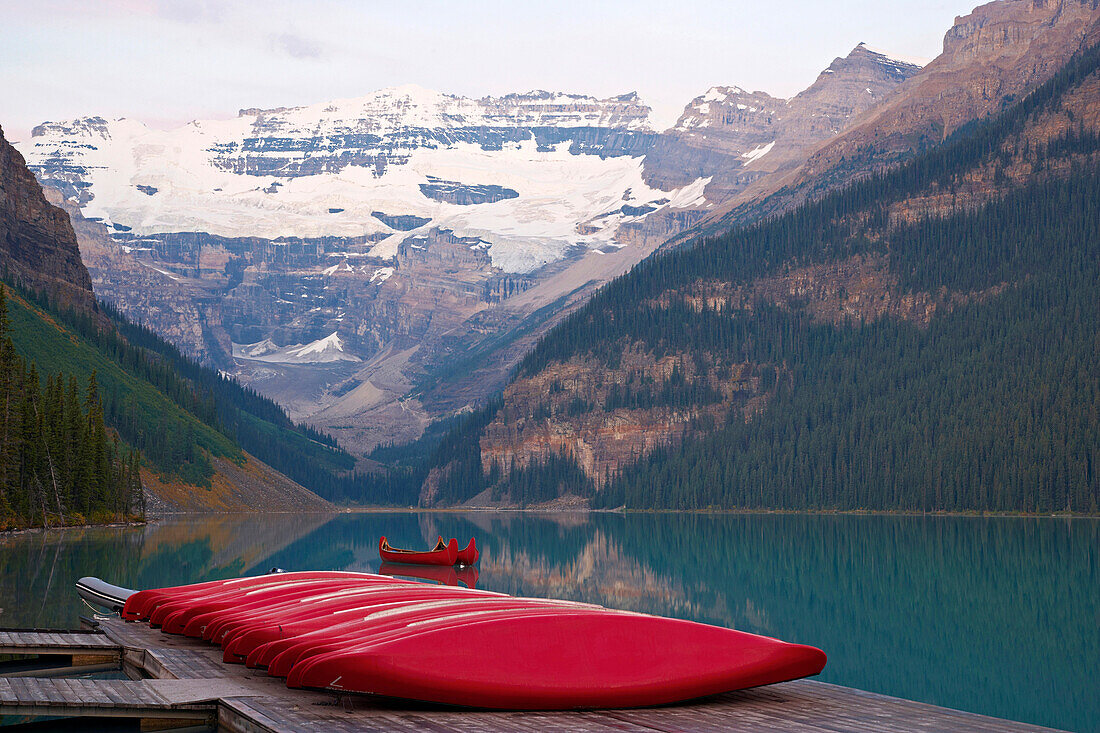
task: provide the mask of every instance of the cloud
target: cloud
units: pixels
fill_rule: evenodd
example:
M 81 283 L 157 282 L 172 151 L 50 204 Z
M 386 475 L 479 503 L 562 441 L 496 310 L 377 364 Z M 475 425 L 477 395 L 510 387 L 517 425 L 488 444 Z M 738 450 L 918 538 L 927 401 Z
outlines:
M 224 16 L 224 7 L 218 3 L 210 0 L 153 0 L 153 13 L 169 20 L 195 24 L 200 23 L 215 23 L 221 21 Z
M 319 44 L 312 40 L 293 33 L 283 33 L 270 36 L 271 45 L 275 50 L 297 59 L 315 59 L 323 57 L 322 50 Z

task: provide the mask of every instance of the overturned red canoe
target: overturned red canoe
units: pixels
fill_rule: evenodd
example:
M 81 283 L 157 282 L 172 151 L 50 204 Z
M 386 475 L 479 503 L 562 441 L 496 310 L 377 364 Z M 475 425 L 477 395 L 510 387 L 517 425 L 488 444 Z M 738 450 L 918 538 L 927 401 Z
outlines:
M 225 650 L 225 661 L 243 661 L 255 646 L 269 642 L 293 637 L 299 634 L 320 630 L 325 631 L 347 622 L 387 609 L 399 609 L 426 602 L 457 601 L 501 598 L 507 599 L 512 597 L 496 594 L 479 594 L 464 588 L 439 589 L 428 587 L 422 592 L 395 592 L 357 596 L 338 604 L 326 604 L 320 607 L 309 604 L 305 610 L 284 609 L 264 617 L 255 614 L 228 620 L 221 626 L 221 633 L 210 640 L 222 645 Z
M 615 708 L 659 705 L 815 675 L 824 667 L 826 656 L 818 649 L 727 629 L 685 621 L 605 610 L 588 612 L 558 611 L 469 620 L 458 629 L 452 626 L 403 633 L 345 651 L 317 655 L 295 664 L 287 681 L 288 686 L 359 692 L 452 705 L 496 709 L 554 709 Z
M 593 605 L 562 601 L 501 596 L 476 599 L 456 599 L 419 603 L 397 608 L 388 608 L 321 630 L 284 639 L 268 645 L 254 657 L 249 656 L 256 666 L 267 666 L 269 675 L 286 677 L 294 666 L 303 659 L 330 652 L 347 650 L 378 639 L 382 634 L 396 635 L 444 626 L 455 628 L 461 634 L 461 625 L 472 619 L 491 615 L 544 612 L 549 608 L 556 611 L 591 610 L 600 608 Z
M 164 618 L 161 623 L 163 630 L 167 633 L 187 634 L 193 636 L 204 636 L 203 628 L 213 622 L 222 620 L 225 614 L 238 614 L 253 610 L 266 614 L 271 608 L 290 603 L 305 602 L 311 599 L 338 597 L 339 593 L 380 587 L 401 588 L 407 586 L 396 583 L 381 585 L 350 581 L 321 580 L 317 581 L 302 581 L 281 586 L 273 586 L 222 597 L 215 602 L 195 603 Z
M 120 615 L 123 619 L 133 621 L 148 620 L 154 610 L 164 603 L 189 599 L 204 599 L 215 593 L 226 591 L 236 591 L 303 580 L 336 579 L 359 579 L 369 582 L 393 582 L 393 578 L 367 573 L 340 571 L 309 571 L 305 572 L 274 573 L 265 575 L 244 577 L 186 585 L 143 590 L 132 593 L 126 600 Z
M 277 601 L 268 600 L 240 605 L 227 610 L 213 611 L 193 617 L 183 633 L 221 644 L 226 635 L 253 621 L 277 621 L 302 615 L 313 617 L 322 616 L 339 608 L 370 603 L 369 599 L 396 593 L 396 598 L 408 593 L 417 593 L 420 585 L 411 583 L 394 583 L 364 585 L 327 589 L 323 592 L 283 598 Z
M 199 598 L 189 598 L 162 603 L 149 615 L 150 624 L 162 626 L 167 633 L 183 633 L 188 623 L 196 616 L 218 611 L 269 605 L 313 594 L 320 594 L 343 588 L 370 587 L 379 584 L 373 580 L 343 579 L 323 579 L 319 580 L 302 580 L 232 591 L 222 591 Z
M 383 561 L 397 563 L 452 566 L 456 563 L 458 554 L 457 541 L 453 538 L 448 542 L 444 542 L 443 538 L 439 537 L 436 546 L 427 551 L 421 551 L 392 548 L 384 536 L 379 539 L 379 554 Z

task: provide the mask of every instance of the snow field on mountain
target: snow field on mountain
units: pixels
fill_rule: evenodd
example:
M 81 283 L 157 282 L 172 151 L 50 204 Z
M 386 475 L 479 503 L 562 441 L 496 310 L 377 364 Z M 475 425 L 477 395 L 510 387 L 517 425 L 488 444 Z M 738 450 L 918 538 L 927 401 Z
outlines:
M 110 122 L 103 134 L 65 135 L 62 139 L 32 138 L 28 157 L 41 159 L 58 151 L 89 170 L 85 176 L 94 197 L 84 208 L 85 215 L 129 227 L 138 236 L 195 230 L 226 237 L 282 237 L 357 236 L 394 232 L 371 213 L 411 214 L 432 219 L 420 231 L 433 227 L 453 229 L 458 236 L 479 236 L 492 243 L 489 251 L 494 265 L 513 272 L 526 272 L 559 258 L 572 247 L 610 245 L 620 224 L 631 217 L 613 213 L 624 205 L 683 206 L 702 204 L 706 178 L 671 193 L 649 188 L 642 179 L 642 157 L 607 157 L 570 154 L 568 141 L 540 153 L 533 138 L 492 151 L 471 142 L 391 151 L 408 158 L 406 163 L 391 162 L 380 177 L 373 168 L 349 165 L 338 172 L 292 177 L 240 175 L 215 166 L 212 150 L 218 145 L 241 140 L 250 133 L 250 117 L 224 121 L 195 122 L 170 131 L 152 130 L 130 119 Z M 466 206 L 430 200 L 418 188 L 430 177 L 472 185 L 496 184 L 519 192 L 519 198 Z M 392 258 L 401 242 L 414 232 L 395 232 L 372 248 L 372 255 Z M 590 231 L 582 236 L 576 228 L 586 222 Z
M 252 344 L 233 344 L 233 356 L 237 358 L 272 363 L 300 364 L 327 363 L 342 361 L 362 361 L 357 357 L 344 351 L 344 343 L 339 337 L 336 331 L 330 335 L 307 344 L 297 344 L 280 347 L 268 339 Z

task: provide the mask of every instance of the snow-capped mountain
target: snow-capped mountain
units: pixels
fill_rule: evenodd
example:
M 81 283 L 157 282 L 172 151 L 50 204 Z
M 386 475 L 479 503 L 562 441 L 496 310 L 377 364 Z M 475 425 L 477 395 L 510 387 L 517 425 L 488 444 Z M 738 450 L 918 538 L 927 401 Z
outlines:
M 539 334 L 605 282 L 629 269 L 661 244 L 760 181 L 784 175 L 820 143 L 874 105 L 916 69 L 860 47 L 825 70 L 812 87 L 789 101 L 730 85 L 713 87 L 689 103 L 673 129 L 653 130 L 649 109 L 634 93 L 608 98 L 542 91 L 472 99 L 404 85 L 358 98 L 290 108 L 242 110 L 234 119 L 197 121 L 169 130 L 152 129 L 135 120 L 94 117 L 41 124 L 20 148 L 43 185 L 55 188 L 74 221 L 99 296 L 159 331 L 186 351 L 218 366 L 286 405 L 294 417 L 333 431 L 353 449 L 416 436 L 431 417 L 448 414 L 491 393 Z
M 336 331 L 327 336 L 307 344 L 297 344 L 280 347 L 268 339 L 252 344 L 233 344 L 233 354 L 235 358 L 264 362 L 287 364 L 320 364 L 343 361 L 358 362 L 362 360 L 345 351 L 344 344 Z
M 511 272 L 525 272 L 559 258 L 572 247 L 613 243 L 622 206 L 658 208 L 700 204 L 703 181 L 673 192 L 649 188 L 642 179 L 642 159 L 656 135 L 648 126 L 649 109 L 633 94 L 602 100 L 580 95 L 538 92 L 477 100 L 453 96 L 406 85 L 353 99 L 295 108 L 243 110 L 235 120 L 197 121 L 173 130 L 154 130 L 135 120 L 91 118 L 39 125 L 22 150 L 41 179 L 77 197 L 85 215 L 137 236 L 200 231 L 222 237 L 366 237 L 372 240 L 371 256 L 392 257 L 407 230 L 437 227 L 486 237 L 494 265 Z M 595 220 L 580 235 L 577 224 Z

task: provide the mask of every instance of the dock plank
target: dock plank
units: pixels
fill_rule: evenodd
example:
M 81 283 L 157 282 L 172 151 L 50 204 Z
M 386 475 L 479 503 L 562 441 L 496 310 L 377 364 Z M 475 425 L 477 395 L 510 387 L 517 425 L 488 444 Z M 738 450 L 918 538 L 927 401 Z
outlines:
M 130 713 L 145 715 L 156 713 L 168 713 L 182 717 L 202 717 L 214 711 L 214 703 L 195 705 L 191 699 L 185 699 L 182 704 L 166 698 L 146 680 L 105 680 L 38 678 L 17 678 L 9 680 L 0 678 L 0 712 L 13 708 L 41 710 L 42 715 L 87 714 L 98 710 L 100 714 L 120 715 Z
M 102 634 L 75 632 L 43 631 L 19 631 L 5 630 L 0 633 L 0 654 L 23 655 L 65 655 L 76 656 L 89 654 L 121 656 L 121 646 Z
M 810 680 L 804 680 L 726 694 L 687 704 L 646 709 L 551 712 L 468 711 L 359 696 L 291 689 L 260 671 L 221 662 L 221 650 L 198 640 L 163 634 L 144 625 L 113 619 L 102 622 L 100 635 L 0 630 L 0 648 L 24 643 L 62 645 L 80 642 L 85 647 L 124 649 L 129 671 L 158 679 L 114 680 L 0 678 L 0 714 L 12 710 L 48 710 L 50 714 L 64 714 L 65 709 L 101 715 L 159 715 L 202 716 L 216 709 L 220 729 L 235 731 L 375 731 L 453 733 L 512 731 L 519 733 L 661 733 L 747 731 L 810 733 L 846 733 L 870 730 L 892 733 L 952 731 L 962 733 L 1033 733 L 1050 729 L 991 718 Z

